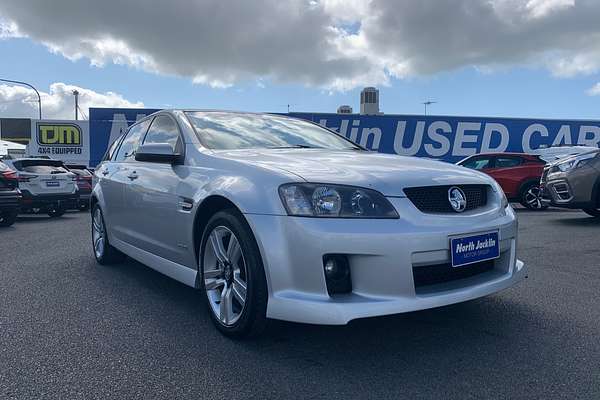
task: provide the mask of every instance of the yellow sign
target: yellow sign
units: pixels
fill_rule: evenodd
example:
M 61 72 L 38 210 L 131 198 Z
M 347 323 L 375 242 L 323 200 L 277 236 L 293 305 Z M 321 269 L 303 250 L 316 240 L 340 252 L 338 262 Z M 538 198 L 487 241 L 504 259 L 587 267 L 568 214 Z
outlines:
M 82 134 L 79 126 L 72 124 L 38 124 L 38 132 L 37 137 L 39 145 L 48 146 L 82 146 Z

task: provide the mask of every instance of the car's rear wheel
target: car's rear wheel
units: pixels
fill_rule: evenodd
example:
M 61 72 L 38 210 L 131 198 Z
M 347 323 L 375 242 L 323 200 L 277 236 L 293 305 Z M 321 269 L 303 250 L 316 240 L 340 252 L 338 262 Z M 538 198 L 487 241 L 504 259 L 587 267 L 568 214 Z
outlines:
M 0 214 L 0 227 L 8 227 L 14 224 L 16 220 L 18 215 L 18 211 L 17 210 L 14 210 L 10 211 L 1 211 Z
M 92 242 L 94 254 L 97 262 L 103 265 L 109 265 L 123 260 L 124 255 L 109 243 L 106 227 L 102 211 L 99 205 L 95 205 L 92 214 Z
M 266 324 L 267 288 L 262 259 L 252 232 L 240 214 L 232 210 L 217 213 L 209 220 L 203 235 L 199 254 L 202 288 L 205 293 L 211 318 L 218 329 L 225 335 L 238 338 L 257 335 L 264 330 Z
M 520 203 L 528 209 L 538 211 L 547 209 L 548 205 L 542 201 L 542 191 L 538 184 L 532 182 L 524 187 L 521 192 L 521 196 Z
M 47 213 L 51 218 L 57 218 L 63 216 L 66 211 L 66 209 L 61 205 L 53 205 L 48 208 Z

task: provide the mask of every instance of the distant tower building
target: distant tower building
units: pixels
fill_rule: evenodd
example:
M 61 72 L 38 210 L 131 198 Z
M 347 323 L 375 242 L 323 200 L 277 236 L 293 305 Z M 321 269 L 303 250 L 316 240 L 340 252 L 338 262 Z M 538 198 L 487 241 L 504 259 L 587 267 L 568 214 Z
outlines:
M 379 90 L 373 87 L 366 87 L 361 91 L 360 108 L 360 114 L 365 115 L 377 115 L 381 114 L 379 110 Z
M 351 106 L 347 105 L 342 105 L 338 107 L 337 112 L 339 114 L 352 114 L 353 112 L 353 110 Z

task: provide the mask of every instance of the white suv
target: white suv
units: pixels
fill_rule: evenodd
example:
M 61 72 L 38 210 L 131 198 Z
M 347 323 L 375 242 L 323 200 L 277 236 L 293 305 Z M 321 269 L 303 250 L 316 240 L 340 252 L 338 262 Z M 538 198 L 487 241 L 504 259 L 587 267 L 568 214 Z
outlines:
M 22 158 L 3 161 L 18 174 L 19 185 L 22 195 L 21 212 L 45 212 L 52 217 L 58 217 L 63 215 L 66 209 L 78 207 L 78 191 L 76 183 L 76 175 L 66 169 L 62 161 L 36 158 Z

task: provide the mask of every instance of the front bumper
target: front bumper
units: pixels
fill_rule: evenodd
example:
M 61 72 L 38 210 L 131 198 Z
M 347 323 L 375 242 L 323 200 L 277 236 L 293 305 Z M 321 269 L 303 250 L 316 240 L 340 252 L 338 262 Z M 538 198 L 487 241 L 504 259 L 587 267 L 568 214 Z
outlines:
M 526 267 L 516 257 L 517 220 L 512 209 L 465 213 L 460 215 L 437 215 L 420 213 L 406 198 L 389 199 L 401 216 L 399 220 L 361 220 L 304 218 L 247 214 L 246 217 L 254 232 L 263 257 L 269 290 L 268 318 L 315 324 L 345 324 L 354 319 L 420 310 L 465 301 L 494 293 L 511 286 L 526 276 Z M 500 242 L 500 258 L 496 259 L 492 270 L 468 278 L 416 288 L 412 269 L 450 262 L 449 236 L 498 230 Z M 325 254 L 345 254 L 349 261 L 352 279 L 352 292 L 348 294 L 328 296 L 322 261 Z
M 576 170 L 567 172 L 557 172 L 549 173 L 545 171 L 541 181 L 540 188 L 542 191 L 542 201 L 547 204 L 557 207 L 573 209 L 580 209 L 595 206 L 593 189 L 595 188 L 590 184 L 590 180 L 585 170 Z

